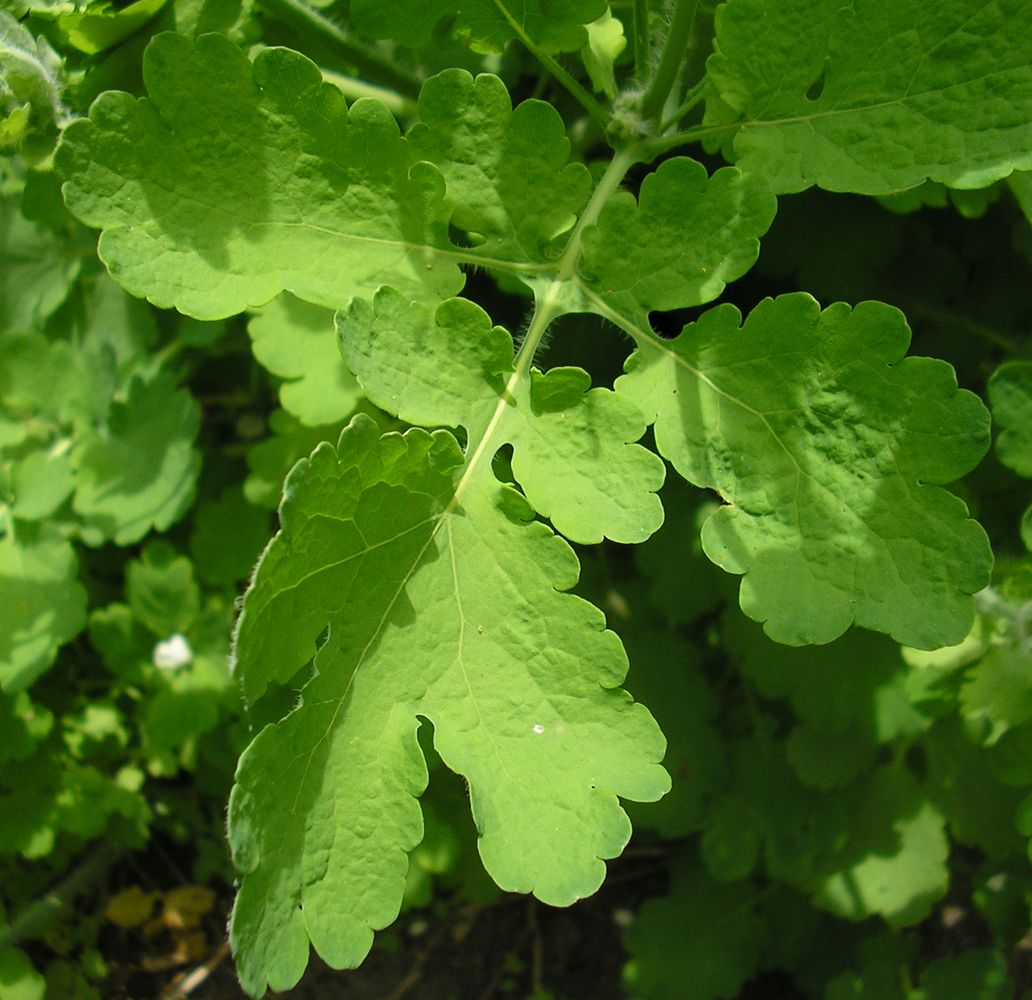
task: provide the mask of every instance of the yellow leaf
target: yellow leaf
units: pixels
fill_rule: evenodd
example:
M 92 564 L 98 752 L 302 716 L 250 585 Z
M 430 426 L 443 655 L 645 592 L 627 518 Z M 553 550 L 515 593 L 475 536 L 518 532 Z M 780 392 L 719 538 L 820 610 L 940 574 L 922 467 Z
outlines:
M 109 898 L 104 913 L 106 919 L 120 927 L 128 929 L 138 927 L 147 921 L 153 911 L 156 900 L 159 894 L 155 892 L 145 892 L 138 886 L 133 885 Z

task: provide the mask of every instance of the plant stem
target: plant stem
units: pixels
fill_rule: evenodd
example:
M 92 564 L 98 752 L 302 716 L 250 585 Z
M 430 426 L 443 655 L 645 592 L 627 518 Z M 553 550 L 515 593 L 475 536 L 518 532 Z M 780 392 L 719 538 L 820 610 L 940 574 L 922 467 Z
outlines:
M 58 910 L 67 905 L 78 895 L 96 881 L 101 878 L 122 852 L 123 848 L 110 842 L 102 842 L 69 876 L 16 916 L 10 924 L 0 929 L 0 947 L 10 946 L 25 938 L 33 935 L 44 926 Z
M 680 106 L 663 121 L 660 129 L 665 129 L 677 123 L 703 99 L 708 82 L 705 77 L 698 81 L 686 94 Z
M 480 463 L 486 458 L 490 459 L 497 447 L 495 436 L 514 400 L 517 388 L 530 372 L 534 356 L 550 323 L 562 312 L 561 298 L 564 285 L 573 277 L 579 256 L 582 237 L 585 229 L 596 222 L 604 205 L 619 187 L 627 171 L 640 159 L 638 146 L 630 146 L 616 151 L 576 225 L 560 260 L 555 278 L 543 289 L 535 289 L 535 307 L 526 335 L 515 358 L 515 364 L 491 418 L 470 454 L 465 468 L 456 486 L 449 508 L 457 507 L 469 483 L 477 473 Z
M 673 16 L 656 73 L 643 99 L 642 114 L 646 119 L 659 120 L 667 99 L 674 85 L 689 48 L 699 0 L 676 0 Z
M 608 129 L 613 118 L 607 108 L 603 105 L 562 67 L 552 56 L 545 52 L 527 35 L 519 21 L 515 19 L 504 3 L 496 3 L 497 7 L 521 42 L 541 64 L 545 68 L 563 85 L 593 119 L 597 121 L 604 129 Z
M 372 98 L 382 102 L 396 117 L 415 118 L 417 111 L 417 103 L 410 98 L 392 89 L 371 84 L 359 79 L 343 75 L 321 67 L 321 72 L 325 80 L 339 89 L 349 102 L 363 98 Z
M 418 97 L 422 82 L 417 76 L 399 67 L 378 52 L 356 41 L 335 23 L 319 11 L 309 6 L 301 0 L 261 0 L 263 6 L 290 24 L 312 32 L 336 49 L 351 64 L 364 74 L 412 98 Z
M 648 162 L 671 149 L 697 141 L 711 136 L 715 136 L 738 130 L 741 126 L 740 122 L 708 126 L 704 125 L 694 126 L 681 132 L 666 136 L 660 136 L 642 143 L 643 158 Z
M 648 78 L 650 58 L 650 37 L 647 0 L 633 0 L 633 35 L 635 71 L 639 80 L 643 81 Z

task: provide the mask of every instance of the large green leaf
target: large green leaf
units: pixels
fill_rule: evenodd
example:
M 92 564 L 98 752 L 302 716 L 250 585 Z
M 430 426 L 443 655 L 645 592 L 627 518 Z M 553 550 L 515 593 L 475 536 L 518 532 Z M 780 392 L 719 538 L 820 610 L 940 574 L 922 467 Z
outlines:
M 845 5 L 836 0 L 730 0 L 717 11 L 715 52 L 708 61 L 708 75 L 720 96 L 721 109 L 710 108 L 710 121 L 740 121 L 733 148 L 741 168 L 767 176 L 777 192 L 796 192 L 815 184 L 830 190 L 882 194 L 916 186 L 928 178 L 961 188 L 981 188 L 1017 169 L 1032 169 L 1032 68 L 1027 41 L 1032 31 L 1032 6 L 1023 0 L 974 3 L 969 0 L 944 0 L 931 4 L 916 0 L 859 0 Z
M 488 464 L 467 463 L 448 431 L 380 435 L 370 419 L 357 416 L 343 433 L 337 448 L 324 444 L 290 473 L 281 514 L 282 529 L 264 554 L 244 604 L 236 641 L 236 668 L 248 698 L 258 698 L 272 680 L 286 680 L 315 653 L 315 673 L 292 714 L 261 732 L 242 757 L 230 809 L 230 836 L 242 881 L 230 932 L 243 984 L 250 993 L 291 987 L 305 968 L 309 941 L 333 967 L 357 966 L 371 946 L 372 932 L 396 918 L 405 886 L 406 856 L 423 836 L 416 798 L 426 786 L 426 766 L 415 735 L 421 716 L 434 724 L 434 745 L 446 764 L 467 779 L 483 863 L 500 886 L 564 906 L 598 888 L 608 859 L 622 851 L 631 827 L 616 797 L 654 801 L 670 787 L 659 764 L 665 743 L 650 715 L 617 688 L 627 667 L 622 648 L 594 607 L 564 592 L 576 582 L 578 564 L 567 545 L 539 522 L 520 494 L 494 480 Z
M 67 205 L 83 222 L 103 230 L 98 251 L 114 277 L 134 294 L 205 319 L 219 318 L 262 304 L 284 289 L 320 306 L 337 307 L 385 282 L 432 300 L 458 291 L 463 280 L 455 262 L 463 256 L 449 249 L 441 174 L 430 165 L 418 165 L 388 109 L 376 101 L 360 100 L 349 112 L 338 89 L 324 83 L 317 66 L 301 55 L 284 49 L 263 49 L 252 64 L 226 37 L 212 34 L 193 41 L 172 33 L 156 37 L 145 53 L 144 74 L 150 96 L 141 100 L 119 92 L 104 93 L 93 105 L 90 117 L 66 128 L 58 154 Z
M 796 294 L 762 302 L 744 322 L 734 306 L 717 307 L 669 342 L 643 336 L 616 390 L 637 403 L 654 424 L 658 448 L 689 482 L 718 491 L 727 502 L 703 526 L 703 544 L 709 557 L 729 572 L 743 574 L 741 608 L 778 641 L 793 644 L 830 642 L 854 622 L 923 649 L 961 641 L 975 614 L 971 596 L 988 583 L 991 556 L 985 534 L 959 499 L 934 485 L 955 480 L 976 464 L 988 446 L 987 412 L 976 396 L 957 388 L 954 373 L 944 361 L 904 357 L 910 334 L 900 312 L 882 304 L 834 305 L 823 311 L 809 295 Z

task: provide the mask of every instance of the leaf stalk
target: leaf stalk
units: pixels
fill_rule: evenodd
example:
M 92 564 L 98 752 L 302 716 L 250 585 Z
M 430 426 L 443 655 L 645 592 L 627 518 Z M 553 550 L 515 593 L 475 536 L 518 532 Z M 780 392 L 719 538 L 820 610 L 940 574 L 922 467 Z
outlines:
M 658 121 L 691 46 L 691 40 L 698 7 L 698 0 L 676 0 L 672 19 L 656 73 L 644 96 L 642 103 L 642 113 L 645 118 Z

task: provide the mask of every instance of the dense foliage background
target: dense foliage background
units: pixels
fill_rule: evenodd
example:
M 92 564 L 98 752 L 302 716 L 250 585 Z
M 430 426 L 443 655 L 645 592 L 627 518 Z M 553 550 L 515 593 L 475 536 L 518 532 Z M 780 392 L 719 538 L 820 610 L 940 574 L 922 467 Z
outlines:
M 0 6 L 0 727 L 0 1000 L 158 995 L 180 973 L 220 961 L 236 877 L 226 847 L 226 808 L 239 756 L 261 730 L 289 713 L 308 674 L 303 670 L 245 704 L 228 664 L 237 601 L 274 529 L 286 473 L 321 442 L 334 442 L 357 411 L 388 432 L 406 425 L 371 402 L 339 356 L 330 308 L 284 294 L 229 318 L 201 320 L 129 295 L 162 269 L 150 257 L 102 264 L 95 231 L 73 217 L 60 190 L 92 226 L 119 199 L 69 138 L 55 161 L 58 139 L 108 89 L 144 95 L 143 50 L 162 31 L 185 37 L 151 49 L 152 99 L 165 72 L 203 105 L 205 80 L 173 59 L 185 41 L 215 31 L 245 52 L 286 45 L 310 58 L 349 101 L 373 96 L 409 128 L 423 81 L 450 67 L 498 75 L 513 99 L 551 103 L 564 120 L 574 160 L 602 178 L 612 149 L 651 121 L 652 155 L 631 166 L 622 184 L 637 196 L 654 160 L 699 139 L 688 151 L 712 173 L 729 159 L 763 163 L 763 143 L 736 151 L 720 129 L 735 116 L 704 73 L 720 12 L 705 5 L 580 4 L 514 29 L 490 4 L 456 11 L 286 0 L 4 0 Z M 432 778 L 422 802 L 426 833 L 410 856 L 401 923 L 379 937 L 371 980 L 362 971 L 320 981 L 320 995 L 604 997 L 791 997 L 1003 1000 L 1032 990 L 1029 929 L 1032 817 L 1032 301 L 1032 180 L 1006 163 L 989 124 L 975 122 L 971 171 L 959 189 L 918 177 L 886 156 L 885 180 L 832 192 L 771 175 L 778 209 L 757 257 L 729 265 L 727 300 L 746 315 L 768 297 L 806 291 L 822 304 L 876 300 L 901 308 L 914 332 L 909 354 L 944 359 L 992 411 L 995 447 L 950 489 L 987 531 L 996 563 L 966 639 L 940 649 L 918 649 L 859 627 L 824 645 L 778 645 L 739 609 L 739 577 L 723 573 L 702 552 L 698 530 L 722 498 L 667 471 L 663 526 L 640 544 L 578 543 L 579 594 L 602 610 L 629 653 L 628 691 L 650 709 L 665 735 L 673 791 L 656 803 L 628 803 L 636 835 L 603 893 L 558 918 L 497 889 L 481 867 L 465 784 L 436 756 L 429 722 L 418 733 Z M 554 321 L 533 361 L 544 372 L 579 365 L 597 386 L 612 386 L 632 348 L 616 323 L 571 310 Z M 464 293 L 507 330 L 527 333 L 533 304 L 527 286 L 490 266 L 468 268 Z M 688 303 L 660 289 L 640 304 L 662 338 L 697 320 L 719 287 Z M 1011 11 L 1014 61 L 1032 65 L 1027 3 Z M 938 419 L 929 448 L 948 467 L 951 436 L 978 435 Z M 936 610 L 889 633 L 928 636 L 941 624 Z M 467 248 L 477 227 L 459 212 L 451 219 L 454 244 Z M 248 166 L 227 147 L 221 169 L 246 188 Z M 826 458 L 845 467 L 866 457 L 830 440 Z M 197 315 L 221 290 L 193 275 Z M 683 179 L 656 198 L 679 207 L 694 182 Z M 511 448 L 495 460 L 497 479 L 512 482 Z M 666 225 L 663 206 L 639 234 L 646 242 Z M 184 983 L 199 996 L 216 987 L 201 974 Z M 205 268 L 218 275 L 219 254 L 201 245 Z M 1002 96 L 1020 110 L 1032 83 Z M 164 114 L 189 106 L 169 89 Z M 314 257 L 293 266 L 334 269 Z M 806 93 L 820 101 L 823 74 Z

